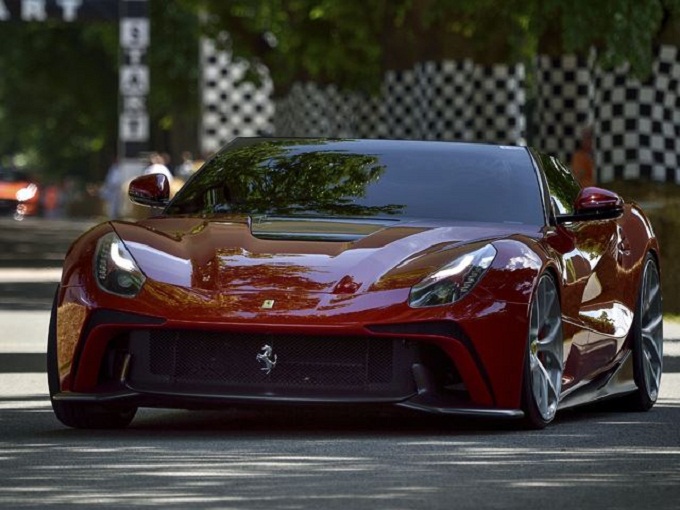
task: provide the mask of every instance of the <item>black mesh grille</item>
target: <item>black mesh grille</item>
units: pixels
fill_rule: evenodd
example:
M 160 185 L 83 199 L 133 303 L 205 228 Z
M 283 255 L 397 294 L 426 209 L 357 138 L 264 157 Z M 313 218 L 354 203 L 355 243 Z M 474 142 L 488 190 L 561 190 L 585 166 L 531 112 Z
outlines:
M 393 338 L 284 335 L 258 335 L 189 331 L 150 330 L 132 333 L 130 347 L 134 360 L 128 383 L 137 389 L 169 387 L 189 390 L 199 388 L 203 391 L 235 391 L 247 393 L 249 388 L 257 392 L 307 392 L 316 394 L 320 391 L 382 392 L 406 394 L 414 390 L 411 368 L 416 356 L 416 349 L 410 343 Z M 265 355 L 265 345 L 272 349 L 266 359 L 258 359 L 258 355 Z M 268 373 L 267 359 L 275 364 Z

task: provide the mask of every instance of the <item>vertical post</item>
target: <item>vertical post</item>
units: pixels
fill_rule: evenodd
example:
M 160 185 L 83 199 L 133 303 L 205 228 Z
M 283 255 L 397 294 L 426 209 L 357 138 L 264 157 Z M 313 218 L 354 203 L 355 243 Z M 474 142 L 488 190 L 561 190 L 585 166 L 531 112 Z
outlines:
M 148 0 L 120 0 L 119 105 L 119 133 L 118 154 L 123 175 L 126 180 L 140 174 L 144 164 L 141 159 L 142 153 L 149 151 L 149 119 L 147 109 L 147 99 L 150 83 L 147 61 L 147 52 L 150 41 L 149 9 Z

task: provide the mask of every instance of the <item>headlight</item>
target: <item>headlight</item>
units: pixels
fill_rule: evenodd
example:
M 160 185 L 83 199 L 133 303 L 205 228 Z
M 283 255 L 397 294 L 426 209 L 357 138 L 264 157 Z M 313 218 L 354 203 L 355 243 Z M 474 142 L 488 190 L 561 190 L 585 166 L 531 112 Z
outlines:
M 121 240 L 115 233 L 112 232 L 103 236 L 98 242 L 95 257 L 94 269 L 96 281 L 101 289 L 110 293 L 127 297 L 133 297 L 137 295 L 144 283 L 146 278 L 138 267 L 131 255 Z
M 492 245 L 488 244 L 483 247 L 471 252 L 465 253 L 412 287 L 409 297 L 409 304 L 413 307 L 424 307 L 450 304 L 460 299 L 472 289 L 492 263 L 497 253 L 496 249 Z
M 24 202 L 30 200 L 35 197 L 38 190 L 37 186 L 34 184 L 30 184 L 24 188 L 20 189 L 16 193 L 16 197 L 19 202 Z

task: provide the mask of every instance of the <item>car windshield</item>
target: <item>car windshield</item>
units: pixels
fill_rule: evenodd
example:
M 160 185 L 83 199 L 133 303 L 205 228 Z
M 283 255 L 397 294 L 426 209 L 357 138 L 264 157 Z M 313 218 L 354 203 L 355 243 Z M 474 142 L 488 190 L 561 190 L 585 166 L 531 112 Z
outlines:
M 250 215 L 415 218 L 530 224 L 542 224 L 544 218 L 537 177 L 528 152 L 523 148 L 461 143 L 365 140 L 306 140 L 238 139 L 215 156 L 181 190 L 165 211 L 168 215 L 236 213 Z

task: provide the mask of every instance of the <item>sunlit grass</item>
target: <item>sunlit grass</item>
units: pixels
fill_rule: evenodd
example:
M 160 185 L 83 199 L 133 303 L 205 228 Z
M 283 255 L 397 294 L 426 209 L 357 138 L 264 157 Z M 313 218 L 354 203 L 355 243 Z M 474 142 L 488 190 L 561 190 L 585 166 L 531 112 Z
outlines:
M 680 314 L 672 313 L 664 313 L 664 321 L 680 323 Z

